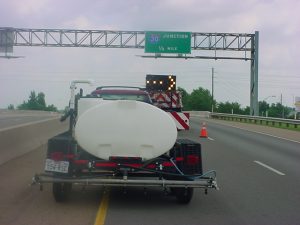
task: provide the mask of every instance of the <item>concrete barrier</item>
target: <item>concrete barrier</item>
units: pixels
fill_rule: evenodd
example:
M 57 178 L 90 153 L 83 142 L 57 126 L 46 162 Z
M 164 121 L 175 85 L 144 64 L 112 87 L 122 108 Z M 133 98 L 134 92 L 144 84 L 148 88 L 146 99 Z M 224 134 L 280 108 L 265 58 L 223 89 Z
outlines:
M 49 138 L 55 135 L 68 129 L 68 122 L 60 122 L 58 116 L 57 118 L 53 118 L 21 125 L 7 128 L 0 130 L 0 165 L 12 159 L 22 155 L 31 151 L 32 150 L 37 148 L 46 143 Z
M 208 111 L 184 111 L 190 113 L 190 116 L 200 117 L 205 118 L 209 118 L 210 114 L 210 112 Z

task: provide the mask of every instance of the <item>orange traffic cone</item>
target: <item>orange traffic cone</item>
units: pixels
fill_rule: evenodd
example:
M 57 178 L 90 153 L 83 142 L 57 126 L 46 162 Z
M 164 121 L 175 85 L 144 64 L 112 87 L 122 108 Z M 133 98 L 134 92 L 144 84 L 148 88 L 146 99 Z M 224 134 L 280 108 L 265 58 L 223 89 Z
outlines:
M 208 133 L 207 132 L 206 125 L 203 121 L 202 126 L 202 127 L 199 137 L 204 138 L 208 138 Z

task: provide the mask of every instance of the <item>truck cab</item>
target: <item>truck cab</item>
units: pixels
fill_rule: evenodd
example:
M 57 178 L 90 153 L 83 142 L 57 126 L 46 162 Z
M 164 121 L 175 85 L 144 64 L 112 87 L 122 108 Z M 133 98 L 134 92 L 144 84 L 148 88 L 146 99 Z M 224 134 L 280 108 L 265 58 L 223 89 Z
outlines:
M 91 94 L 92 97 L 102 98 L 104 100 L 130 100 L 139 101 L 147 103 L 152 104 L 152 102 L 148 93 L 143 89 L 138 87 L 118 86 L 103 86 L 101 87 L 97 87 Z

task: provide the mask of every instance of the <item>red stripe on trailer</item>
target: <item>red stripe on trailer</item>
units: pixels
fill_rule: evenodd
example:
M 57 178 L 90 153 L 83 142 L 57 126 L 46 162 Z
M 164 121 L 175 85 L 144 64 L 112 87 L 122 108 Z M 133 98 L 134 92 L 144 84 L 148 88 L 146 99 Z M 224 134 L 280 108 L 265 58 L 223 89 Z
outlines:
M 177 100 L 173 98 L 172 99 L 172 106 L 175 108 L 177 105 Z
M 161 100 L 165 102 L 170 99 L 166 99 L 167 96 L 162 94 L 161 92 L 160 94 L 159 94 L 156 96 L 155 97 L 156 100 L 163 99 Z
M 164 97 L 165 101 L 171 102 L 170 101 L 170 97 L 168 93 L 162 93 L 160 94 Z
M 178 93 L 169 93 L 170 97 L 172 100 L 172 106 L 175 108 L 179 105 L 180 108 L 179 102 L 177 101 L 179 101 L 179 97 Z
M 190 113 L 182 113 L 189 119 L 190 117 Z
M 185 129 L 189 129 L 188 123 L 187 125 L 186 122 L 176 113 L 178 112 L 170 112 L 171 114 L 181 126 Z

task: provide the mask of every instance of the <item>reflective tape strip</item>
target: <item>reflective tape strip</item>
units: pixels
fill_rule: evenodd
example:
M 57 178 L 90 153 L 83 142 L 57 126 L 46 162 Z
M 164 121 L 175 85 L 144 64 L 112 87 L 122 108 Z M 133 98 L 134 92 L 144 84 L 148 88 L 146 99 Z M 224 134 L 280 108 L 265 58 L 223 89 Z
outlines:
M 177 94 L 173 94 L 172 97 L 172 107 L 176 108 L 178 104 L 178 95 Z
M 164 99 L 165 101 L 170 102 L 170 98 L 167 94 L 163 93 L 162 94 L 161 92 L 160 97 Z
M 176 124 L 176 127 L 180 130 L 188 130 L 189 128 L 189 113 L 172 112 L 168 112 L 174 120 Z
M 151 98 L 156 100 L 158 103 L 159 107 L 172 108 L 179 108 L 181 107 L 181 103 L 180 94 L 171 92 L 160 92 L 158 93 L 153 93 L 151 94 Z

